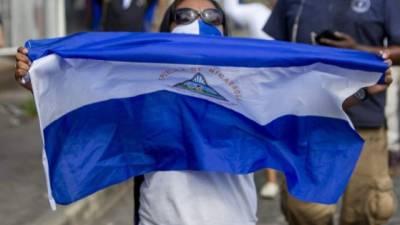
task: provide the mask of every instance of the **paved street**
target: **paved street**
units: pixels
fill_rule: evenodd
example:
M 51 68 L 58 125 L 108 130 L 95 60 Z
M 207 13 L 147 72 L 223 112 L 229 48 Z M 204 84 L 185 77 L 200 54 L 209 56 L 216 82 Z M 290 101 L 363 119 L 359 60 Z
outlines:
M 45 186 L 45 181 L 41 161 L 41 140 L 36 120 L 25 120 L 21 126 L 15 126 L 17 118 L 4 113 L 4 110 L 0 115 L 0 140 L 1 144 L 0 151 L 0 214 L 1 221 L 0 224 L 5 225 L 22 225 L 40 215 L 50 211 L 47 199 L 47 192 Z

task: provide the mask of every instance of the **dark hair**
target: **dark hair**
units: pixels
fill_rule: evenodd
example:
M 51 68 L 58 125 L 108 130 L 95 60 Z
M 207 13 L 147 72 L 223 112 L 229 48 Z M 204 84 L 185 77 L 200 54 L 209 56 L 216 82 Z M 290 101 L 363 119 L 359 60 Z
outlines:
M 172 23 L 174 22 L 174 14 L 176 10 L 178 5 L 182 3 L 185 0 L 175 0 L 169 7 L 166 11 L 164 15 L 163 19 L 161 23 L 159 31 L 162 32 L 170 32 L 171 30 L 170 28 Z M 223 25 L 223 32 L 225 36 L 227 36 L 229 32 L 228 31 L 226 16 L 221 6 L 214 0 L 207 0 L 210 2 L 214 5 L 216 9 L 221 10 L 221 11 L 223 15 L 223 22 L 222 27 Z

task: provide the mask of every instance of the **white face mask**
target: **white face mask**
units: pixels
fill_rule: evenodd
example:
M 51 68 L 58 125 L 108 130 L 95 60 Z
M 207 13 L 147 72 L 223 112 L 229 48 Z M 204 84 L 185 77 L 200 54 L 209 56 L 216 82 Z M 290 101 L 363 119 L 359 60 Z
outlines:
M 172 33 L 192 34 L 203 35 L 222 36 L 223 36 L 219 29 L 212 25 L 206 23 L 201 20 L 195 20 L 195 21 L 189 24 L 176 26 L 172 31 Z

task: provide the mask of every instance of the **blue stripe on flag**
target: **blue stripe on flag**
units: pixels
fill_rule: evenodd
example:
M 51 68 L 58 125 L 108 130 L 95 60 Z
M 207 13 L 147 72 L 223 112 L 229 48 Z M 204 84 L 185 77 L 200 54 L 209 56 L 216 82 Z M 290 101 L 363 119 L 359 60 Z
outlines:
M 243 67 L 285 67 L 310 65 L 316 63 L 323 63 L 338 66 L 344 68 L 383 73 L 387 70 L 387 65 L 376 55 L 364 52 L 351 50 L 276 41 L 269 41 L 245 38 L 217 37 L 212 36 L 163 33 L 127 33 L 121 32 L 117 33 L 109 32 L 101 33 L 94 32 L 90 33 L 80 33 L 66 37 L 42 40 L 30 40 L 25 45 L 30 48 L 29 57 L 34 60 L 54 53 L 65 58 L 86 58 L 103 60 L 136 62 L 204 65 Z
M 344 190 L 362 148 L 362 140 L 346 121 L 323 117 L 285 115 L 264 126 L 258 124 L 235 112 L 205 100 L 164 91 L 129 98 L 115 99 L 84 106 L 68 113 L 49 125 L 44 131 L 45 147 L 49 163 L 51 187 L 55 200 L 61 204 L 68 204 L 110 185 L 118 183 L 131 177 L 153 171 L 174 170 L 189 170 L 212 171 L 243 174 L 269 167 L 285 172 L 290 193 L 301 200 L 331 204 L 336 202 Z

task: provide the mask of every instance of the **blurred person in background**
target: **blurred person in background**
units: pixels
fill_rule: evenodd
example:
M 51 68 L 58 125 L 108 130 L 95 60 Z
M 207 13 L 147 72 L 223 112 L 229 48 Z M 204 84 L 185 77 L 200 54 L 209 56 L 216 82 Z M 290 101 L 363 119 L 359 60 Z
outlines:
M 3 27 L 4 27 L 3 24 L 2 17 L 0 13 L 0 48 L 4 47 L 5 45 L 4 35 L 3 30 L 4 30 Z
M 279 40 L 313 44 L 319 44 L 334 47 L 359 50 L 374 53 L 378 53 L 383 50 L 387 51 L 395 64 L 400 64 L 400 21 L 398 17 L 400 6 L 400 1 L 396 0 L 377 1 L 369 0 L 279 0 L 273 11 L 271 16 L 265 27 L 264 31 L 275 39 Z M 365 141 L 364 148 L 343 198 L 343 204 L 340 221 L 340 225 L 374 225 L 385 224 L 394 213 L 396 206 L 396 199 L 393 189 L 393 183 L 389 175 L 387 146 L 384 109 L 386 92 L 373 95 L 369 93 L 374 89 L 359 89 L 355 96 L 361 104 L 348 109 L 347 112 L 358 131 Z M 325 205 L 302 202 L 290 196 L 284 187 L 281 201 L 283 212 L 290 225 L 333 225 L 333 216 L 336 209 L 336 205 Z M 388 48 L 383 44 L 386 38 L 388 42 Z
M 264 39 L 271 39 L 262 29 L 267 21 L 271 13 L 271 10 L 276 1 L 276 0 L 268 1 L 268 8 L 266 4 L 256 3 L 249 3 L 241 4 L 239 0 L 222 0 L 219 2 L 222 2 L 227 16 L 231 19 L 237 24 L 248 29 L 249 38 L 250 37 Z
M 389 159 L 389 164 L 391 171 L 392 176 L 400 176 L 400 114 L 400 78 L 399 80 L 400 72 L 400 67 L 396 66 L 393 69 L 394 81 L 392 86 L 388 89 L 387 96 L 387 103 L 386 110 L 388 130 L 388 137 Z
M 156 0 L 103 0 L 102 23 L 104 31 L 128 31 L 135 32 L 148 31 L 150 30 L 149 23 L 151 24 L 157 2 Z
M 116 31 L 138 32 L 151 31 L 153 27 L 152 25 L 157 11 L 158 3 L 159 1 L 161 6 L 167 1 L 149 0 L 86 0 L 86 12 L 88 19 L 89 26 L 91 30 Z
M 105 0 L 86 0 L 85 8 L 86 22 L 88 28 L 93 31 L 98 31 L 102 30 L 102 21 L 103 1 Z

